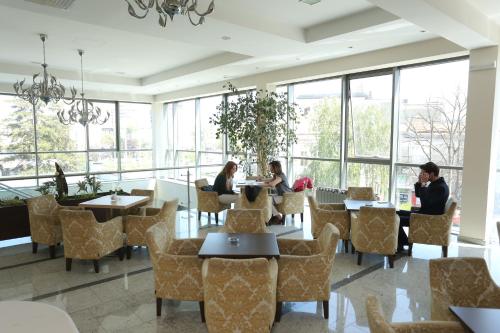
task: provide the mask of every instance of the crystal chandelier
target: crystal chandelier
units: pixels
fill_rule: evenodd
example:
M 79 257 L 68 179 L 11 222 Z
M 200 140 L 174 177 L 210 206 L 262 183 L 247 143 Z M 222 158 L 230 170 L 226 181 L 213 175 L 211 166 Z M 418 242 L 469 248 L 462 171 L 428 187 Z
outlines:
M 60 122 L 66 125 L 78 123 L 85 127 L 89 124 L 94 124 L 103 125 L 110 117 L 110 112 L 103 113 L 99 107 L 93 105 L 93 103 L 86 99 L 84 95 L 83 76 L 83 50 L 78 50 L 81 60 L 81 97 L 74 100 L 69 110 L 62 109 L 56 113 Z M 71 92 L 74 97 L 76 94 L 76 89 L 72 87 Z
M 129 0 L 125 0 L 128 4 L 128 11 L 131 16 L 141 19 L 146 17 L 150 9 L 154 7 L 159 15 L 159 24 L 163 27 L 165 27 L 167 22 L 167 16 L 172 21 L 175 15 L 178 14 L 187 15 L 191 23 L 195 26 L 202 24 L 205 20 L 205 16 L 213 12 L 214 8 L 214 0 L 211 1 L 206 11 L 204 12 L 199 11 L 198 6 L 198 0 L 134 0 L 136 5 L 143 13 L 138 15 Z M 195 21 L 193 16 L 197 16 Z
M 28 87 L 24 87 L 25 79 L 17 82 L 13 85 L 16 95 L 20 98 L 29 102 L 34 106 L 37 105 L 40 100 L 47 104 L 50 102 L 57 102 L 65 96 L 65 88 L 62 84 L 58 83 L 56 77 L 48 73 L 47 68 L 45 52 L 45 42 L 48 36 L 44 34 L 40 34 L 40 38 L 43 44 L 43 63 L 40 65 L 44 68 L 41 78 L 40 73 L 34 74 L 32 78 L 33 84 Z M 37 80 L 40 76 L 40 80 Z

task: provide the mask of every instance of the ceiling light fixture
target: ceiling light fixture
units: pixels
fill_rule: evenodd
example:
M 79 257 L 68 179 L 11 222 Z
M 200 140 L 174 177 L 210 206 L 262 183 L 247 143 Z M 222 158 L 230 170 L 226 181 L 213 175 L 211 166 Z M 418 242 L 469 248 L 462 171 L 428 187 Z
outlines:
M 133 1 L 136 5 L 144 14 L 138 14 L 130 2 L 130 0 L 125 0 L 128 5 L 128 11 L 130 15 L 136 18 L 142 19 L 146 17 L 150 10 L 154 7 L 159 16 L 159 24 L 165 28 L 168 17 L 172 21 L 175 15 L 179 14 L 183 15 L 187 15 L 192 25 L 197 26 L 205 22 L 205 16 L 212 13 L 214 9 L 214 0 L 211 1 L 206 11 L 204 12 L 199 11 L 198 6 L 198 0 L 135 0 Z M 197 22 L 191 17 L 197 15 Z
M 103 125 L 110 117 L 110 112 L 103 114 L 100 108 L 93 105 L 93 103 L 86 99 L 84 95 L 83 76 L 83 55 L 84 51 L 79 49 L 78 53 L 81 59 L 81 98 L 75 99 L 72 104 L 69 110 L 64 109 L 57 112 L 58 120 L 65 125 L 69 125 L 74 123 L 78 123 L 85 127 L 89 124 L 94 124 Z M 76 96 L 76 88 L 71 89 L 73 96 Z
M 57 102 L 65 96 L 65 87 L 57 81 L 56 77 L 48 73 L 47 68 L 45 50 L 45 42 L 48 37 L 44 33 L 39 35 L 43 45 L 43 63 L 41 64 L 43 71 L 41 78 L 40 73 L 34 74 L 32 78 L 33 84 L 28 87 L 24 87 L 25 79 L 17 82 L 13 85 L 16 95 L 20 98 L 29 102 L 34 106 L 37 105 L 40 100 L 47 104 L 50 102 Z M 40 81 L 36 81 L 39 77 L 40 77 Z
M 299 0 L 299 2 L 301 2 L 311 5 L 313 5 L 318 3 L 322 0 Z

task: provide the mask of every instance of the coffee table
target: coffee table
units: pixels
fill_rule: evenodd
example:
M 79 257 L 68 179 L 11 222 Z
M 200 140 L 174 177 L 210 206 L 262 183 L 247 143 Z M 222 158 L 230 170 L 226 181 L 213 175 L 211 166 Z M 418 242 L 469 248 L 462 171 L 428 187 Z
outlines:
M 450 306 L 449 308 L 452 313 L 459 318 L 462 323 L 469 328 L 472 332 L 479 333 L 485 333 L 498 332 L 500 325 L 500 309 L 488 308 L 478 308 L 466 307 Z
M 364 200 L 358 200 L 346 199 L 345 198 L 344 203 L 346 207 L 346 210 L 353 211 L 359 211 L 361 207 L 366 206 L 370 207 L 383 208 L 395 208 L 393 204 L 389 202 L 374 201 Z
M 263 258 L 274 258 L 279 259 L 280 254 L 275 233 L 208 233 L 206 238 L 198 254 L 198 258 L 210 258 L 214 257 L 236 259 Z M 231 243 L 228 239 L 230 237 L 237 237 L 240 241 L 236 244 Z

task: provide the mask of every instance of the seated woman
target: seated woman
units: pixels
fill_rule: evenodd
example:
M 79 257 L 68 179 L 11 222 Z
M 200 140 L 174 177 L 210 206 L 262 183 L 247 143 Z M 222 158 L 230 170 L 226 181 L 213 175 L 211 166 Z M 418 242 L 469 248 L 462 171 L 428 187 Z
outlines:
M 232 190 L 233 184 L 233 177 L 236 172 L 238 168 L 236 162 L 228 161 L 222 170 L 217 176 L 214 182 L 213 189 L 218 193 L 219 197 L 219 201 L 223 204 L 237 203 L 239 196 Z
M 275 206 L 281 203 L 283 199 L 283 192 L 293 192 L 289 185 L 286 175 L 282 171 L 281 163 L 278 161 L 273 161 L 269 163 L 269 170 L 272 174 L 272 180 L 265 182 L 269 185 L 275 187 L 276 193 L 273 197 L 273 210 L 272 215 L 273 215 L 272 219 L 276 220 L 276 222 L 280 222 L 282 218 L 281 214 L 277 210 Z

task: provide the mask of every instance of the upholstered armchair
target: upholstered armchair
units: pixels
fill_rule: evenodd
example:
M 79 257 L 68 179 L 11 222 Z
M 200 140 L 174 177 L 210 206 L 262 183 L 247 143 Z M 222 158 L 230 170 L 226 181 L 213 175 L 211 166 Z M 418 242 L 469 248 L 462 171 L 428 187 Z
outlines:
M 78 259 L 93 260 L 95 272 L 99 274 L 99 259 L 119 249 L 119 258 L 123 261 L 123 253 L 124 239 L 122 217 L 116 217 L 106 222 L 100 223 L 97 222 L 92 211 L 86 210 L 79 211 L 61 210 L 59 214 L 61 221 L 64 245 L 64 255 L 66 259 L 66 270 L 70 272 L 73 259 Z
M 318 238 L 323 228 L 327 224 L 333 224 L 339 231 L 340 237 L 343 241 L 345 252 L 348 253 L 348 244 L 350 236 L 350 219 L 349 212 L 345 210 L 345 204 L 336 204 L 332 203 L 326 204 L 318 204 L 315 197 L 309 194 L 308 199 L 311 215 L 311 225 L 313 238 Z
M 409 229 L 409 235 L 408 239 L 409 243 L 409 249 L 408 253 L 411 257 L 412 251 L 413 243 L 429 244 L 442 246 L 442 251 L 443 257 L 447 257 L 448 247 L 450 240 L 450 236 L 452 221 L 457 205 L 456 201 L 452 200 L 446 207 L 446 212 L 441 215 L 430 215 L 414 213 L 410 214 Z
M 363 253 L 377 253 L 388 257 L 390 269 L 394 267 L 394 259 L 398 242 L 398 238 L 399 218 L 396 214 L 394 208 L 385 208 L 367 207 L 365 206 L 360 208 L 359 213 L 351 213 L 351 234 L 353 245 L 358 253 L 358 265 L 361 265 Z
M 282 222 L 284 225 L 285 221 L 286 215 L 291 214 L 293 219 L 295 214 L 300 214 L 301 218 L 301 222 L 303 222 L 304 202 L 304 190 L 299 192 L 287 192 L 283 193 L 283 201 L 275 207 L 283 216 Z
M 137 189 L 132 189 L 130 195 L 133 196 L 148 196 L 149 200 L 145 203 L 138 207 L 134 207 L 127 210 L 127 215 L 144 215 L 145 213 L 145 207 L 149 207 L 153 204 L 155 196 L 155 191 L 153 190 Z
M 384 317 L 383 311 L 376 297 L 372 295 L 369 295 L 366 300 L 366 308 L 369 326 L 371 333 L 463 333 L 467 332 L 461 324 L 457 322 L 443 321 L 430 321 L 408 322 L 388 323 Z
M 126 243 L 127 247 L 127 259 L 131 259 L 132 247 L 135 246 L 146 246 L 146 233 L 149 228 L 156 223 L 161 222 L 165 222 L 168 226 L 168 236 L 174 238 L 176 231 L 175 227 L 176 217 L 176 213 L 178 205 L 178 199 L 165 202 L 161 209 L 153 208 L 145 208 L 145 216 L 135 215 L 128 215 L 125 219 L 124 230 L 127 235 Z
M 450 312 L 449 306 L 453 306 L 491 308 L 500 308 L 500 288 L 492 279 L 485 261 L 483 258 L 442 258 L 429 261 L 430 275 L 431 299 L 431 318 L 434 320 L 447 320 L 458 321 L 457 317 Z
M 203 239 L 174 239 L 169 236 L 169 227 L 167 223 L 161 222 L 155 224 L 146 231 L 146 240 L 151 258 L 153 268 L 155 283 L 155 292 L 157 307 L 157 316 L 161 316 L 162 299 L 186 301 L 195 301 L 199 302 L 202 321 L 204 321 L 203 304 L 203 287 L 201 271 L 203 260 L 199 259 L 197 255 L 204 241 Z
M 336 248 L 339 237 L 339 230 L 332 224 L 326 224 L 317 240 L 312 240 L 278 239 L 278 244 L 280 252 L 280 256 L 278 268 L 277 305 L 276 316 L 276 320 L 280 321 L 282 302 L 287 301 L 297 302 L 316 301 L 323 301 L 323 308 L 324 318 L 328 320 L 328 305 L 330 296 L 331 278 L 332 269 L 336 253 Z
M 205 313 L 208 331 L 218 333 L 231 332 L 270 332 L 274 319 L 276 308 L 276 287 L 278 271 L 278 266 L 275 259 L 268 260 L 263 258 L 236 260 L 232 259 L 212 258 L 204 261 L 202 273 L 203 279 L 205 305 Z
M 30 230 L 32 241 L 32 252 L 37 254 L 38 245 L 39 243 L 49 245 L 49 250 L 50 258 L 55 258 L 55 246 L 62 241 L 62 231 L 58 213 L 63 209 L 72 210 L 82 210 L 83 208 L 75 206 L 63 206 L 59 205 L 52 194 L 51 194 L 41 196 L 27 199 L 27 203 L 29 216 Z
M 264 233 L 268 232 L 263 215 L 263 210 L 259 209 L 231 209 L 227 211 L 226 221 L 224 225 L 219 232 L 232 233 Z
M 376 196 L 375 195 L 372 187 L 348 187 L 347 194 L 347 198 L 355 200 L 365 200 L 367 201 L 376 200 Z
M 257 196 L 253 202 L 249 201 L 245 193 L 244 189 L 243 187 L 240 196 L 240 207 L 238 208 L 245 209 L 262 209 L 264 212 L 264 218 L 267 223 L 272 216 L 272 197 L 268 193 L 267 188 L 262 188 Z
M 201 187 L 209 185 L 207 179 L 199 179 L 195 180 L 195 184 L 197 197 L 198 221 L 199 219 L 200 221 L 202 212 L 207 212 L 209 217 L 211 213 L 214 213 L 215 215 L 216 224 L 218 225 L 218 213 L 222 211 L 231 207 L 230 205 L 225 205 L 219 202 L 218 193 L 214 191 L 213 192 L 205 191 L 201 191 Z

